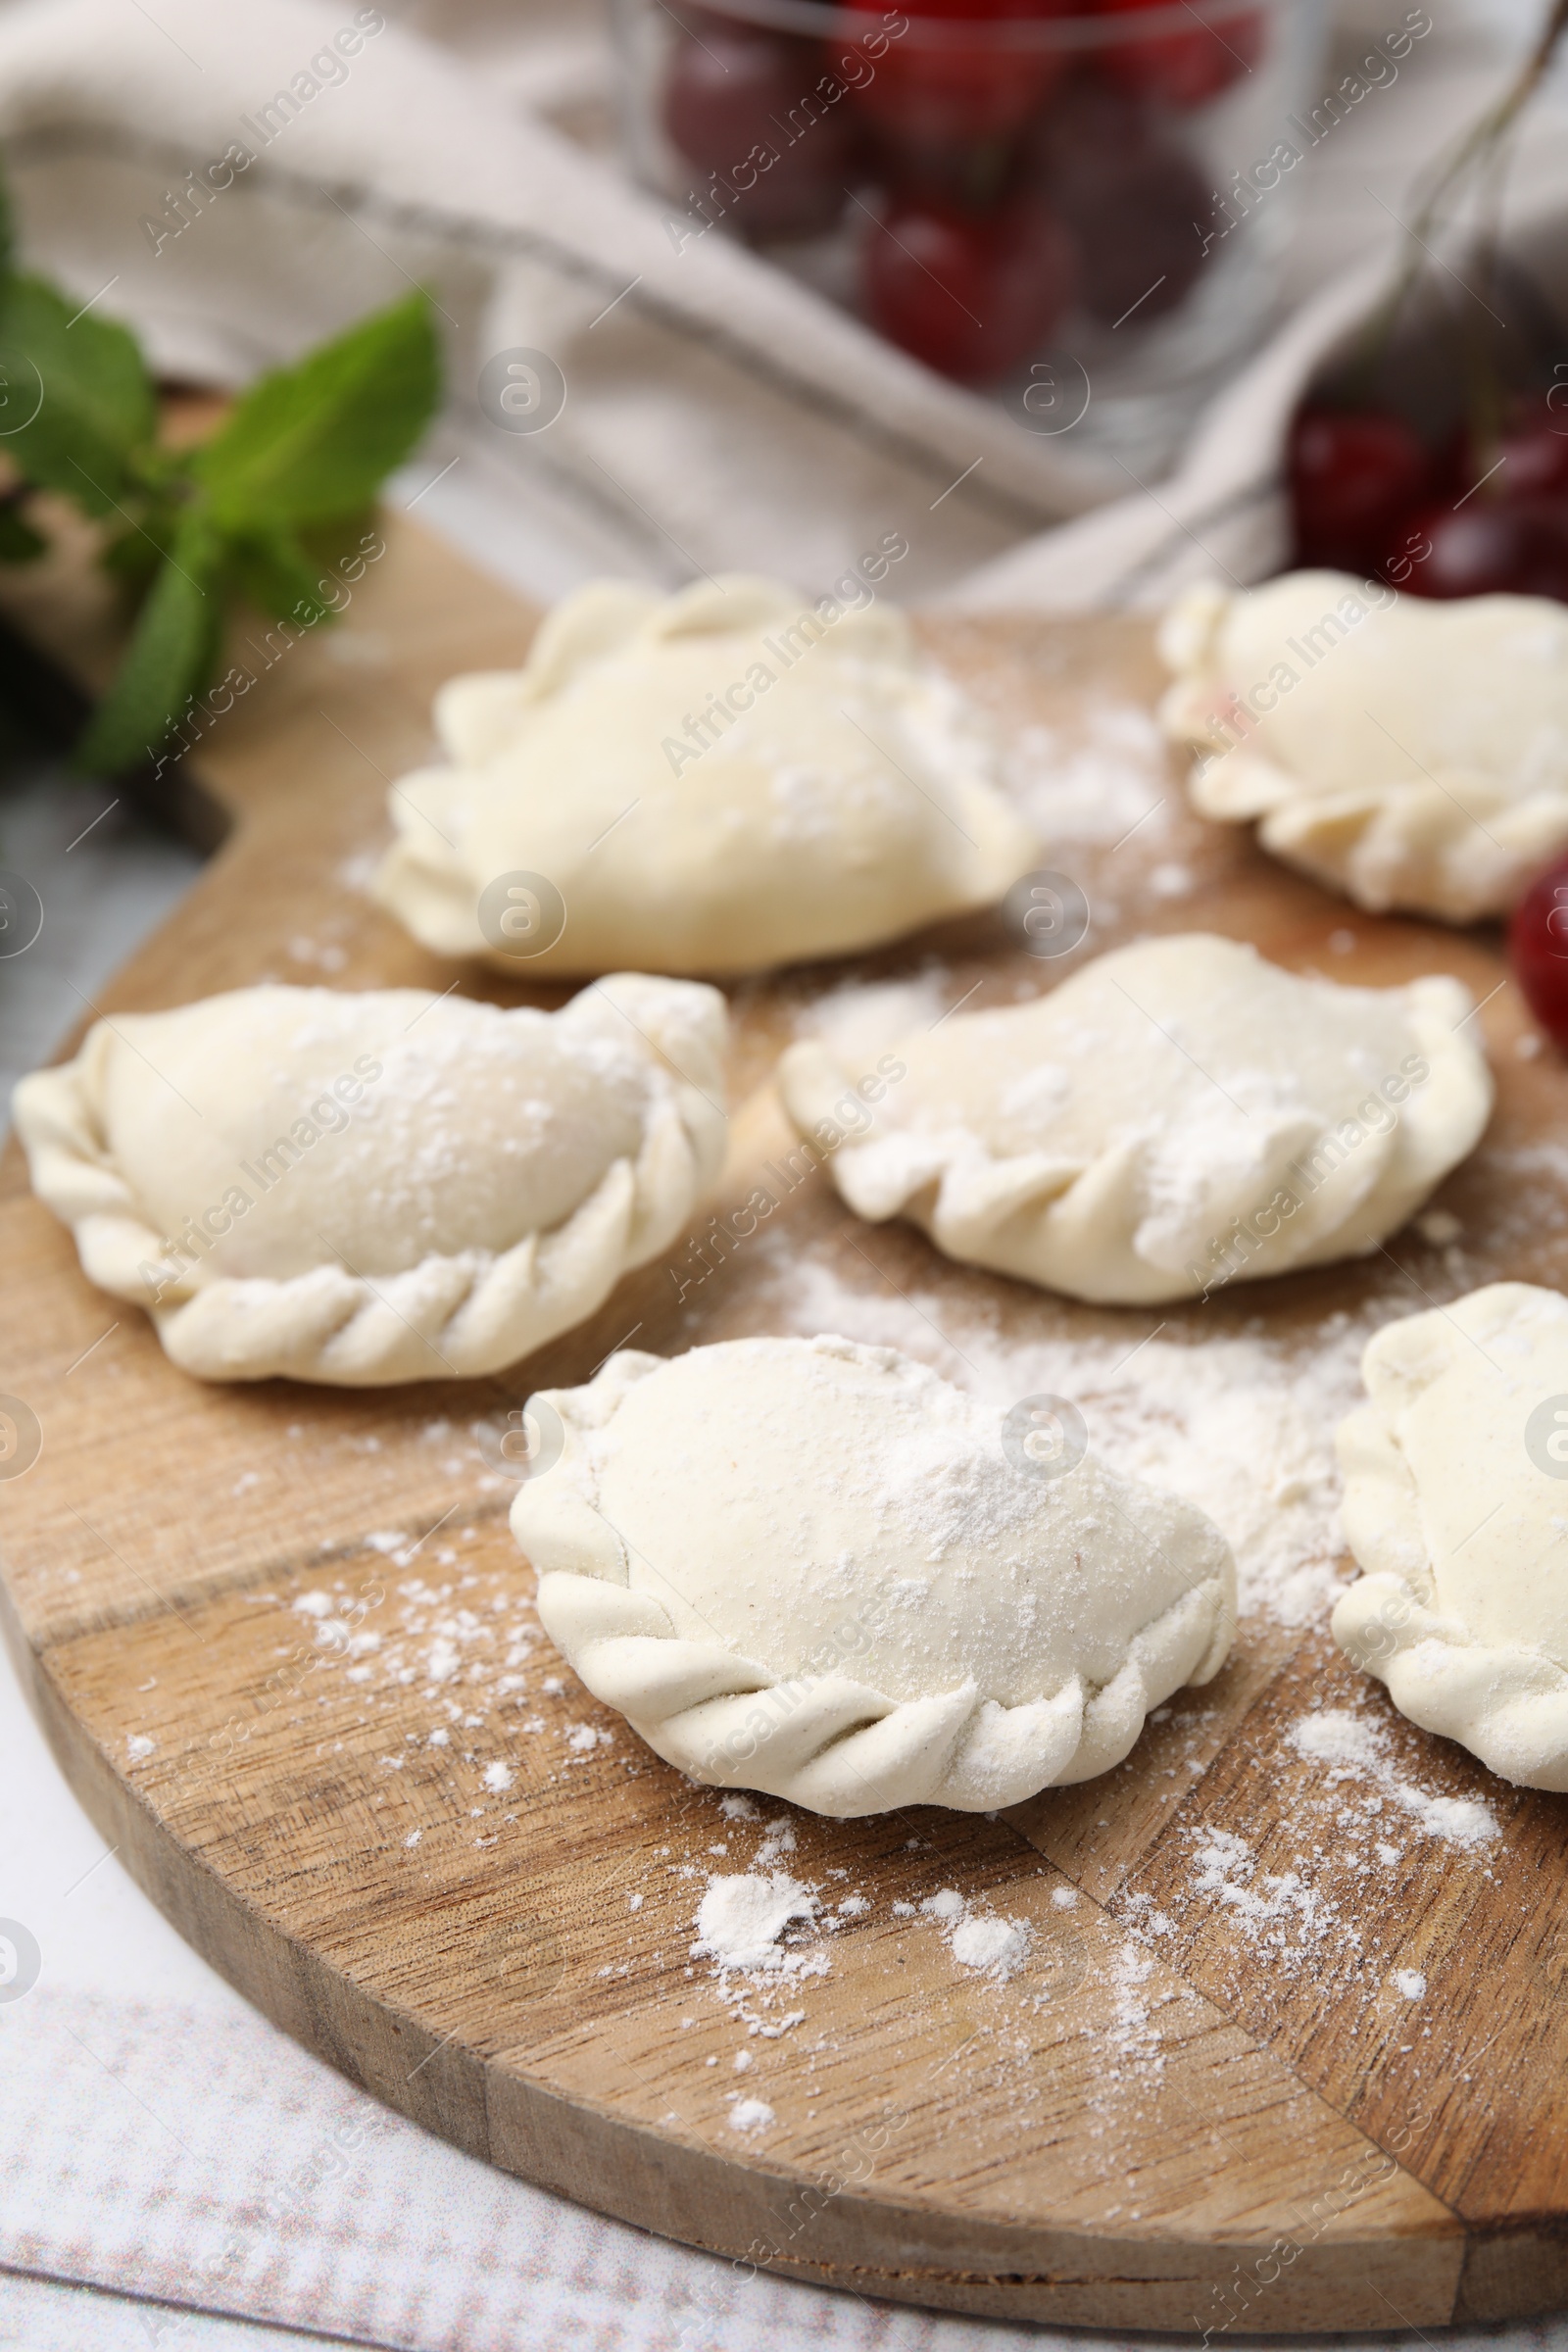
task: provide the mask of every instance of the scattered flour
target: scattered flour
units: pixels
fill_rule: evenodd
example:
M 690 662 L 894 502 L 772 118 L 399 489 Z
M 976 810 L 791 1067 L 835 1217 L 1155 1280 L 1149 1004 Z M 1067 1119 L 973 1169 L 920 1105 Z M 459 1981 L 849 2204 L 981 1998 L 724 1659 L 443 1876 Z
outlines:
M 1016 730 L 1004 760 L 1004 783 L 1053 852 L 1077 846 L 1109 848 L 1139 826 L 1141 843 L 1150 844 L 1166 828 L 1154 811 L 1166 809 L 1172 792 L 1165 744 L 1152 713 L 1128 704 L 1104 705 L 1088 710 L 1081 733 L 1070 739 L 1058 730 L 1035 723 Z
M 1388 1980 L 1409 2000 L 1422 1997 L 1427 1984 L 1418 1971 L 1389 1968 L 1389 1955 L 1377 1948 L 1388 1925 L 1385 1901 L 1366 1909 L 1357 1898 L 1363 1885 L 1387 1888 L 1389 1875 L 1405 1857 L 1387 1835 L 1391 1807 L 1409 1815 L 1419 1831 L 1449 1848 L 1474 1853 L 1482 1867 L 1502 1827 L 1485 1800 L 1437 1796 L 1402 1776 L 1392 1761 L 1390 1737 L 1373 1717 L 1327 1707 L 1300 1716 L 1289 1730 L 1290 1744 L 1320 1768 L 1269 1827 L 1290 1839 L 1290 1867 L 1266 1871 L 1249 1840 L 1237 1833 L 1205 1825 L 1184 1831 L 1194 1858 L 1188 1892 L 1227 1914 L 1253 1954 L 1282 1978 L 1306 1968 L 1320 1981 L 1336 1979 L 1365 1997 Z M 1250 1982 L 1255 1984 L 1255 1961 L 1249 1961 Z
M 1192 1890 L 1199 1895 L 1212 1895 L 1231 1910 L 1249 1939 L 1283 1953 L 1314 1944 L 1339 1917 L 1318 1891 L 1306 1884 L 1298 1870 L 1260 1875 L 1250 1845 L 1237 1834 L 1208 1826 L 1188 1833 L 1195 1844 L 1196 1869 Z
M 1241 1608 L 1293 1627 L 1320 1620 L 1344 1584 L 1333 1432 L 1360 1397 L 1359 1354 L 1387 1309 L 1332 1317 L 1313 1355 L 1298 1359 L 1261 1334 L 1221 1334 L 1191 1346 L 1158 1335 L 1156 1312 L 1152 1337 L 1032 1340 L 1001 1338 L 993 1311 L 931 1293 L 898 1294 L 844 1279 L 818 1258 L 796 1256 L 779 1288 L 780 1326 L 808 1336 L 827 1331 L 899 1348 L 939 1368 L 947 1378 L 1004 1407 L 1034 1394 L 1068 1396 L 1084 1414 L 1091 1446 L 1108 1467 L 1185 1496 L 1214 1519 L 1237 1554 Z
M 1300 1717 L 1290 1733 L 1291 1743 L 1302 1754 L 1330 1767 L 1327 1777 L 1329 1785 L 1363 1776 L 1415 1820 L 1426 1834 L 1461 1847 L 1479 1851 L 1501 1836 L 1501 1825 L 1485 1799 L 1448 1797 L 1431 1793 L 1397 1774 L 1389 1758 L 1387 1735 L 1373 1719 L 1346 1709 L 1320 1709 Z
M 851 1069 L 873 1069 L 876 1060 L 897 1039 L 910 1032 L 931 1029 L 948 1009 L 955 985 L 947 966 L 933 960 L 911 979 L 869 982 L 847 981 L 829 990 L 801 1010 L 796 1021 L 797 1034 L 822 1036 Z
M 1156 1965 L 1153 1956 L 1138 1942 L 1129 1940 L 1120 1947 L 1112 1963 L 1111 1976 L 1115 2006 L 1109 2040 L 1121 2058 L 1157 2074 L 1163 2071 L 1164 2059 L 1159 2029 L 1153 2021 L 1146 1988 Z
M 935 1921 L 943 1931 L 952 1956 L 962 1968 L 988 1975 L 999 1982 L 1006 1982 L 1028 1959 L 1033 1939 L 1028 1922 L 1007 1916 L 972 1912 L 960 1891 L 945 1887 L 918 1903 L 918 1913 Z

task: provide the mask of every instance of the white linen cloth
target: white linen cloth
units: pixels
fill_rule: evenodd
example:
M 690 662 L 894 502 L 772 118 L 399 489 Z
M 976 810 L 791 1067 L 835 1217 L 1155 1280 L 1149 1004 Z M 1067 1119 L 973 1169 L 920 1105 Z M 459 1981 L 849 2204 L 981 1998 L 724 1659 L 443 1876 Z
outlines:
M 488 428 L 491 461 L 552 480 L 645 542 L 645 559 L 675 577 L 719 565 L 780 572 L 820 587 L 891 528 L 912 540 L 901 593 L 918 592 L 1104 496 L 1123 479 L 897 354 L 856 321 L 722 236 L 672 234 L 663 210 L 472 68 L 390 23 L 263 144 L 260 111 L 304 74 L 357 11 L 299 0 L 159 0 L 151 12 L 122 0 L 34 0 L 0 17 L 0 123 L 28 259 L 137 326 L 166 372 L 235 383 L 419 281 L 429 284 L 446 322 L 455 406 L 475 419 L 477 372 L 488 356 L 516 347 L 544 349 L 566 375 L 566 409 L 549 430 L 524 436 Z M 258 157 L 154 251 L 166 198 L 235 141 Z
M 815 594 L 890 529 L 909 540 L 900 598 L 1069 607 L 1160 600 L 1193 567 L 1261 577 L 1281 554 L 1281 509 L 1269 493 L 1291 399 L 1323 343 L 1369 295 L 1378 262 L 1296 321 L 1221 400 L 1172 483 L 1152 490 L 1068 433 L 1042 438 L 984 397 L 938 379 L 808 289 L 715 231 L 697 238 L 539 110 L 570 120 L 604 75 L 589 18 L 542 0 L 511 12 L 431 0 L 423 21 L 458 44 L 447 48 L 340 0 L 27 0 L 0 12 L 0 125 L 28 259 L 139 329 L 161 369 L 234 384 L 418 280 L 430 286 L 447 324 L 452 402 L 441 452 L 457 447 L 490 485 L 572 518 L 598 561 L 673 583 L 720 567 L 776 571 Z M 1310 191 L 1360 185 L 1359 205 L 1308 235 L 1320 266 L 1393 242 L 1399 192 L 1416 159 L 1476 106 L 1522 36 L 1516 9 L 1492 15 L 1488 44 L 1460 0 L 1431 0 L 1437 30 L 1300 169 Z M 476 398 L 483 361 L 517 347 L 546 351 L 565 375 L 565 409 L 545 432 L 499 431 Z M 237 142 L 256 158 L 226 188 L 192 198 L 187 178 Z M 332 36 L 362 15 L 380 23 L 349 61 L 332 54 Z M 320 85 L 288 120 L 262 111 L 303 78 Z M 1561 117 L 1535 143 L 1561 152 Z

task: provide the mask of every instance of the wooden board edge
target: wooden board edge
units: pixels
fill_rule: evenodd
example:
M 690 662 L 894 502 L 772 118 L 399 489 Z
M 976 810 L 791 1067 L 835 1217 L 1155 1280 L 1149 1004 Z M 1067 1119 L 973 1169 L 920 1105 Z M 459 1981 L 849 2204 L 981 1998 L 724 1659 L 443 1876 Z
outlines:
M 74 1795 L 141 1888 L 193 1947 L 254 2007 L 335 2070 L 421 2128 L 550 2191 L 749 2271 L 759 2269 L 863 2296 L 1007 2320 L 1200 2332 L 1202 2304 L 1261 2257 L 1259 2238 L 1150 2244 L 1052 2227 L 1027 2230 L 957 2219 L 847 2187 L 827 2197 L 811 2180 L 766 2172 L 710 2149 L 689 2147 L 677 2169 L 662 2139 L 587 2101 L 571 2101 L 464 2044 L 446 2042 L 289 1937 L 174 1840 L 59 1699 L 44 1656 L 33 1649 L 0 1587 L 0 1624 L 31 1707 Z M 1546 2280 L 1536 2293 L 1523 2238 L 1481 2250 L 1457 2224 L 1392 2239 L 1336 2238 L 1301 2247 L 1288 2279 L 1245 2316 L 1248 2333 L 1445 2325 L 1456 2312 L 1462 2278 L 1470 2282 L 1463 2317 L 1527 2316 L 1561 2300 L 1564 2246 L 1541 2239 Z

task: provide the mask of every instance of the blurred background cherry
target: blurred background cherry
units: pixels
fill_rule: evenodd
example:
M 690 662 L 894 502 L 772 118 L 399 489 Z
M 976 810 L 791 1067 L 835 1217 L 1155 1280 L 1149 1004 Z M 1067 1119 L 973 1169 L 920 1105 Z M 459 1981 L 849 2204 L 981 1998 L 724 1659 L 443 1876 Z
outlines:
M 1413 593 L 1440 599 L 1497 593 L 1543 596 L 1568 602 L 1568 498 L 1485 496 L 1479 493 L 1457 510 L 1447 503 L 1417 510 L 1404 520 L 1408 531 L 1429 548 L 1402 584 Z
M 1377 570 L 1409 511 L 1432 497 L 1434 466 L 1430 454 L 1409 424 L 1396 415 L 1370 410 L 1338 409 L 1308 405 L 1297 412 L 1289 443 L 1288 466 L 1295 524 L 1297 564 L 1365 571 Z
M 1057 94 L 1037 127 L 1033 159 L 1043 188 L 1078 247 L 1077 299 L 1095 319 L 1113 326 L 1135 304 L 1145 323 L 1178 307 L 1202 268 L 1203 247 L 1194 224 L 1206 218 L 1213 192 L 1145 97 L 1082 69 Z
M 1134 93 L 1158 100 L 1182 111 L 1205 105 L 1257 67 L 1263 53 L 1266 27 L 1260 11 L 1246 8 L 1227 14 L 1211 0 L 1205 8 L 1190 10 L 1192 26 L 1135 37 L 1107 46 L 1101 62 L 1107 76 Z M 1132 19 L 1148 14 L 1158 0 L 1097 0 L 1098 14 Z
M 1289 476 L 1297 564 L 1323 564 L 1382 577 L 1407 593 L 1441 599 L 1501 592 L 1568 600 L 1568 420 L 1551 403 L 1555 384 L 1486 404 L 1500 411 L 1501 426 L 1489 432 L 1461 429 L 1424 438 L 1407 418 L 1386 408 L 1304 404 L 1297 414 L 1290 440 Z
M 1568 1050 L 1568 860 L 1549 867 L 1531 886 L 1514 909 L 1509 929 L 1508 952 L 1513 972 L 1532 1011 L 1559 1048 Z
M 1555 382 L 1539 396 L 1518 396 L 1510 403 L 1506 424 L 1496 446 L 1498 493 L 1510 498 L 1568 492 L 1568 414 L 1552 406 L 1552 395 L 1566 388 Z
M 917 198 L 889 201 L 863 248 L 863 294 L 869 319 L 889 339 L 932 368 L 963 381 L 983 382 L 1002 373 L 1049 343 L 1072 297 L 1077 263 L 1069 234 L 1039 197 L 1026 192 L 980 216 Z
M 905 0 L 900 13 L 909 18 L 912 29 L 886 48 L 870 79 L 852 96 L 885 140 L 917 156 L 1012 137 L 1022 129 L 1065 70 L 1065 53 L 1048 46 L 998 42 L 995 29 L 1011 22 L 1021 25 L 1068 15 L 1071 0 Z M 880 28 L 887 13 L 882 0 L 849 0 L 849 20 L 861 16 Z M 920 27 L 935 24 L 944 28 L 941 39 L 920 40 Z M 965 24 L 977 28 L 973 41 L 961 37 Z
M 1179 308 L 1201 275 L 1214 194 L 1191 119 L 1248 75 L 1266 48 L 1268 12 L 1226 0 L 903 0 L 904 28 L 889 38 L 886 0 L 843 0 L 844 39 L 815 41 L 677 0 L 662 93 L 662 129 L 698 180 L 693 199 L 756 241 L 815 238 L 848 218 L 858 241 L 859 308 L 871 326 L 922 363 L 966 383 L 990 385 L 1049 347 L 1063 329 L 1125 330 L 1116 352 Z M 1388 516 L 1380 512 L 1363 533 L 1373 562 Z M 853 46 L 865 69 L 856 80 L 834 69 Z
M 712 13 L 689 12 L 668 68 L 662 108 L 664 129 L 675 147 L 705 176 L 716 172 L 723 184 L 716 193 L 744 233 L 756 239 L 808 237 L 832 228 L 846 206 L 846 186 L 857 172 L 859 130 L 855 115 L 843 101 L 828 106 L 817 90 L 828 64 L 821 44 Z M 753 157 L 756 150 L 774 158 L 763 170 Z M 736 172 L 755 174 L 751 187 L 738 185 Z

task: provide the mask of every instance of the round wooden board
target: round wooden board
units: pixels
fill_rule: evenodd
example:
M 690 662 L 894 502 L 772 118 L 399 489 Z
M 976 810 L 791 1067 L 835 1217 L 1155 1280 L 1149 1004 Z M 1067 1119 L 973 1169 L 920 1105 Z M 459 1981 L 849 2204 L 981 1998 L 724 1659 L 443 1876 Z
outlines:
M 1173 769 L 1167 808 L 1124 841 L 1061 854 L 1096 909 L 1086 947 L 1055 963 L 1030 960 L 988 916 L 862 961 L 737 989 L 733 1152 L 716 1206 L 734 1207 L 788 1144 L 765 1073 L 801 1009 L 843 979 L 926 977 L 975 1005 L 1032 993 L 1135 929 L 1209 927 L 1253 941 L 1283 963 L 1377 984 L 1449 968 L 1474 988 L 1500 1083 L 1487 1143 L 1442 1195 L 1463 1224 L 1462 1257 L 1406 1234 L 1376 1258 L 1158 1313 L 1089 1309 L 946 1264 L 910 1228 L 858 1225 L 821 1178 L 786 1187 L 763 1234 L 696 1283 L 689 1251 L 629 1280 L 595 1321 L 506 1380 L 383 1393 L 199 1386 L 168 1364 L 142 1317 L 92 1290 L 12 1151 L 0 1199 L 1 1387 L 31 1404 L 45 1435 L 37 1465 L 0 1488 L 5 1614 L 34 1703 L 83 1805 L 192 1943 L 274 2021 L 385 2101 L 474 2153 L 610 2213 L 723 2255 L 867 2294 L 1016 2319 L 1205 2331 L 1418 2328 L 1539 2312 L 1568 2297 L 1568 1928 L 1562 1915 L 1564 1802 L 1494 1783 L 1467 1755 L 1405 1725 L 1307 1622 L 1250 1616 L 1223 1677 L 1179 1698 L 1117 1773 L 989 1819 L 921 1810 L 846 1825 L 687 1785 L 573 1683 L 531 1618 L 532 1576 L 507 1533 L 511 1484 L 488 1469 L 473 1437 L 536 1386 L 581 1378 L 622 1340 L 659 1350 L 802 1322 L 825 1289 L 899 1340 L 928 1322 L 932 1359 L 961 1373 L 962 1340 L 1192 1344 L 1259 1332 L 1306 1364 L 1367 1315 L 1413 1309 L 1500 1276 L 1568 1283 L 1568 1198 L 1550 1142 L 1568 1109 L 1562 1064 L 1513 1052 L 1526 1023 L 1491 937 L 1362 918 L 1185 812 Z M 163 1006 L 269 976 L 334 985 L 453 984 L 361 895 L 367 854 L 385 838 L 384 784 L 425 751 L 430 691 L 450 670 L 516 662 L 532 616 L 405 523 L 336 634 L 294 646 L 201 749 L 199 767 L 237 824 L 185 906 L 103 998 L 103 1009 Z M 944 623 L 942 659 L 1056 764 L 1147 710 L 1159 681 L 1140 622 Z M 691 1948 L 710 1873 L 786 1867 L 825 1908 L 773 1981 L 724 1980 Z M 942 1888 L 1033 1926 L 1029 1965 L 1004 1983 L 958 1968 L 925 1900 Z M 96 672 L 112 633 L 78 564 L 29 581 L 26 626 Z M 1370 1720 L 1384 1756 L 1376 1786 L 1301 1754 L 1291 1726 L 1320 1704 Z M 1473 1851 L 1429 1831 L 1438 1798 L 1486 1799 L 1500 1834 Z M 1366 1865 L 1376 1788 L 1419 1792 L 1390 1806 L 1385 1867 Z M 1193 1858 L 1246 1852 L 1230 1900 Z M 487 974 L 464 969 L 463 991 L 520 1002 Z M 738 2092 L 773 2114 L 752 2132 Z

